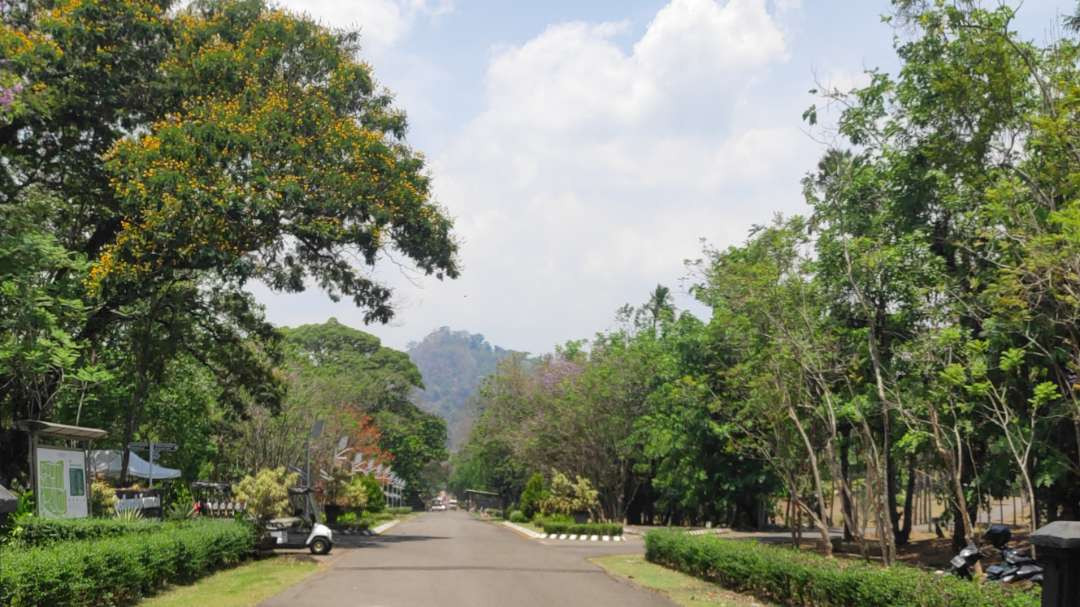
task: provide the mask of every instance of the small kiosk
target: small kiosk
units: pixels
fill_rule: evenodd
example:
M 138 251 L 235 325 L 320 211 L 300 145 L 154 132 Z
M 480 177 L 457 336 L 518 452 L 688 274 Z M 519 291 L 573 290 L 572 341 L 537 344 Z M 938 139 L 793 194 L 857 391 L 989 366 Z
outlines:
M 89 449 L 92 441 L 106 437 L 108 432 L 99 429 L 67 425 L 35 420 L 17 421 L 17 427 L 30 435 L 29 459 L 31 474 L 31 485 L 35 499 L 37 514 L 44 518 L 87 518 L 90 514 L 90 479 Z

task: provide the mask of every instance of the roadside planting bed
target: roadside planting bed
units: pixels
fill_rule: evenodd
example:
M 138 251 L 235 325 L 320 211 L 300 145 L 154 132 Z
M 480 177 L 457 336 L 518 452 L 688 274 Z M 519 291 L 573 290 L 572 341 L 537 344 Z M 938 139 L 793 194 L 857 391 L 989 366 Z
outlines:
M 710 536 L 690 536 L 677 531 L 660 530 L 649 532 L 645 538 L 647 560 L 718 584 L 729 589 L 786 605 L 813 607 L 946 607 L 956 605 L 968 607 L 1039 607 L 1040 599 L 1039 590 L 1024 591 L 995 584 L 980 584 L 950 576 L 944 576 L 903 565 L 886 568 L 873 564 L 826 558 L 820 555 L 752 542 L 723 539 Z
M 621 536 L 623 532 L 622 525 L 615 523 L 571 523 L 552 521 L 544 521 L 540 524 L 544 532 L 549 535 L 559 535 L 594 536 Z
M 19 539 L 20 544 L 0 548 L 0 605 L 19 607 L 35 605 L 68 606 L 112 606 L 129 605 L 169 584 L 192 582 L 220 568 L 231 566 L 249 557 L 256 546 L 254 529 L 246 524 L 225 520 L 201 520 L 161 523 L 147 521 L 121 522 L 110 520 L 86 520 L 82 521 L 36 521 L 26 526 L 33 529 Z

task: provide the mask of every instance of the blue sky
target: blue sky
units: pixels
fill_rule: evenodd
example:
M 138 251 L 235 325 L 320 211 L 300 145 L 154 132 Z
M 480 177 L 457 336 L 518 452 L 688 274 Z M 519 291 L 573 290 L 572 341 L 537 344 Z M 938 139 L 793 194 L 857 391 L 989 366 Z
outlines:
M 657 282 L 673 287 L 682 306 L 695 308 L 685 293 L 685 259 L 699 255 L 702 239 L 719 248 L 742 242 L 751 226 L 775 215 L 803 212 L 799 180 L 812 167 L 830 139 L 827 129 L 809 133 L 799 116 L 815 99 L 807 92 L 818 83 L 846 88 L 859 84 L 864 68 L 896 69 L 893 28 L 880 22 L 890 3 L 876 0 L 639 0 L 498 2 L 459 0 L 286 0 L 280 4 L 335 26 L 361 29 L 364 57 L 410 117 L 409 143 L 427 156 L 438 201 L 456 218 L 465 272 L 459 280 L 440 282 L 407 270 L 391 252 L 373 273 L 394 288 L 398 316 L 391 324 L 363 326 L 362 313 L 346 301 L 335 304 L 316 288 L 289 296 L 253 288 L 274 323 L 284 325 L 321 322 L 330 316 L 378 335 L 386 344 L 400 348 L 443 325 L 481 333 L 500 346 L 538 353 L 612 327 L 616 307 L 643 302 Z M 1016 26 L 1024 36 L 1043 42 L 1056 34 L 1059 16 L 1075 10 L 1074 0 L 1026 0 L 1020 9 Z

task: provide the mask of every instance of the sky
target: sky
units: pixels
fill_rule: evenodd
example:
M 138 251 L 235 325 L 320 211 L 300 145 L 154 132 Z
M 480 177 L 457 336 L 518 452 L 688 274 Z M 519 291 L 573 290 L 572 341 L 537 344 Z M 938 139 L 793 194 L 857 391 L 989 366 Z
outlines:
M 904 34 L 881 21 L 890 3 L 877 0 L 497 0 L 285 0 L 279 4 L 335 27 L 361 31 L 361 57 L 409 116 L 408 143 L 427 157 L 436 199 L 454 219 L 463 270 L 460 279 L 440 281 L 411 270 L 390 252 L 371 273 L 393 288 L 397 316 L 389 325 L 363 325 L 363 312 L 347 299 L 334 304 L 317 286 L 299 294 L 273 293 L 258 284 L 251 289 L 276 325 L 321 323 L 330 317 L 377 335 L 390 347 L 403 348 L 441 326 L 483 334 L 493 345 L 540 354 L 567 340 L 587 338 L 615 326 L 615 312 L 622 304 L 641 304 L 658 283 L 673 289 L 678 307 L 705 314 L 686 292 L 691 281 L 684 260 L 700 257 L 703 243 L 722 248 L 744 242 L 752 226 L 769 222 L 776 215 L 804 212 L 800 181 L 833 140 L 827 127 L 833 112 L 823 112 L 824 125 L 811 130 L 800 117 L 817 99 L 808 91 L 822 85 L 846 90 L 864 81 L 867 68 L 897 71 L 893 37 Z M 1027 38 L 1045 42 L 1056 34 L 1060 15 L 1075 11 L 1075 0 L 1026 0 L 1020 8 L 1016 28 Z

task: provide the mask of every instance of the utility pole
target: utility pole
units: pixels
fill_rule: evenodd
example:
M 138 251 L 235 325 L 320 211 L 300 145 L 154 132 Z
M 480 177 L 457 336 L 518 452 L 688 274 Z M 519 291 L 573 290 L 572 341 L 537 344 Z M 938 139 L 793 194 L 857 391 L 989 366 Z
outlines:
M 311 487 L 310 478 L 310 442 L 320 437 L 324 424 L 324 420 L 316 420 L 313 425 L 310 433 L 305 445 L 305 475 L 304 473 L 305 486 L 309 488 Z

